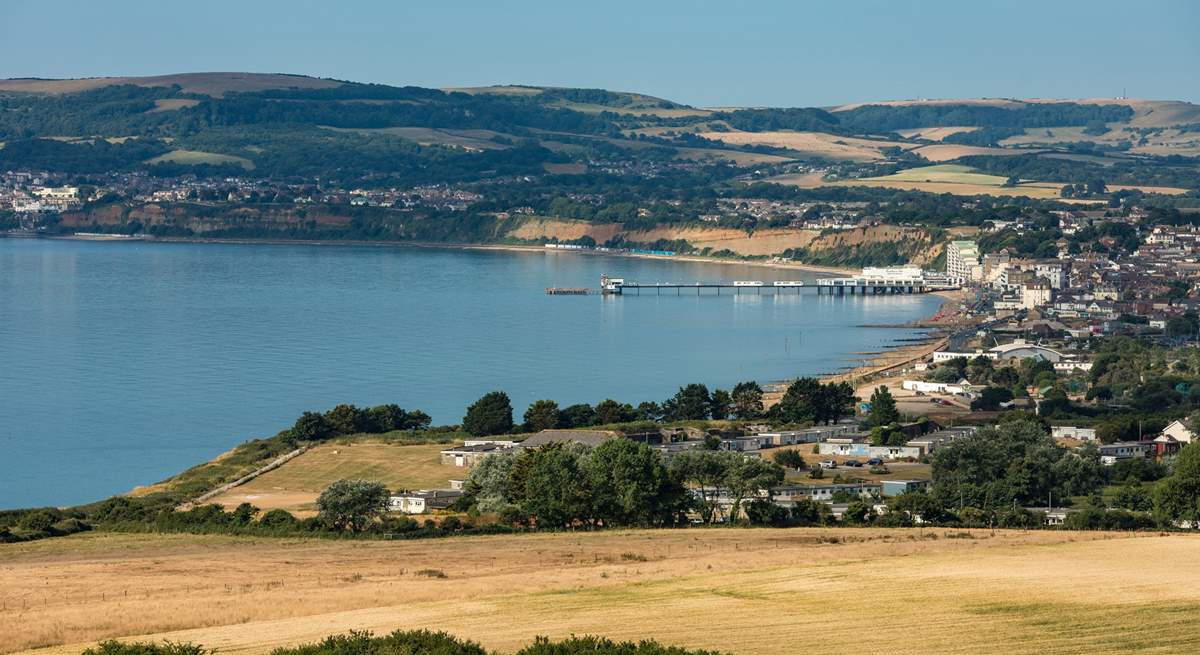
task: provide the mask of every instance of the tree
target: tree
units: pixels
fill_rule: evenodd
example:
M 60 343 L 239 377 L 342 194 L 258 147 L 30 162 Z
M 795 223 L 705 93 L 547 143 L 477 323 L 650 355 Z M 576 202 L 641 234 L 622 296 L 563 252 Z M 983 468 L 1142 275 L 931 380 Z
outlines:
M 715 389 L 711 395 L 709 412 L 713 420 L 722 420 L 728 417 L 732 403 L 732 398 L 728 391 L 721 389 Z
M 317 499 L 318 517 L 331 528 L 337 530 L 348 529 L 353 532 L 362 532 L 384 511 L 388 498 L 388 491 L 382 483 L 368 481 L 343 479 L 335 482 L 323 491 Z
M 607 399 L 602 401 L 595 406 L 595 423 L 598 425 L 604 425 L 629 422 L 637 420 L 639 418 L 636 410 L 628 404 L 623 404 L 611 399 Z
M 780 401 L 771 410 L 773 417 L 779 420 L 789 423 L 809 423 L 818 421 L 819 407 L 821 401 L 821 385 L 815 378 L 801 378 L 790 384 Z
M 369 415 L 361 409 L 352 404 L 343 403 L 336 406 L 324 415 L 335 434 L 343 435 L 353 434 L 370 431 L 371 423 Z
M 880 385 L 872 394 L 870 401 L 871 407 L 868 414 L 868 425 L 882 427 L 899 421 L 900 415 L 894 398 L 887 387 Z
M 679 389 L 675 396 L 664 403 L 665 412 L 670 420 L 703 420 L 709 417 L 711 406 L 711 396 L 706 386 L 698 383 L 693 383 Z
M 678 480 L 670 475 L 661 457 L 647 445 L 627 439 L 610 439 L 593 449 L 587 461 L 587 472 L 592 496 L 593 514 L 607 525 L 630 525 L 647 526 L 673 523 L 682 510 L 686 497 L 686 492 Z
M 680 452 L 671 459 L 670 470 L 674 477 L 695 487 L 701 497 L 697 507 L 703 522 L 712 523 L 716 518 L 717 505 L 713 499 L 720 495 L 726 480 L 726 472 L 734 457 L 741 457 L 737 454 L 707 449 L 697 449 Z
M 663 412 L 658 403 L 651 401 L 645 401 L 640 403 L 635 410 L 638 419 L 656 422 L 663 420 Z
M 560 418 L 559 427 L 564 428 L 578 428 L 590 426 L 596 424 L 596 413 L 594 409 L 591 405 L 584 403 L 570 405 L 560 412 Z
M 594 517 L 586 460 L 587 448 L 556 442 L 523 452 L 514 463 L 510 475 L 509 485 L 514 495 L 519 493 L 520 507 L 542 528 L 556 528 L 571 527 L 577 522 L 591 523 Z
M 889 500 L 887 504 L 888 510 L 888 515 L 897 514 L 905 518 L 907 524 L 918 523 L 940 523 L 944 518 L 946 513 L 943 503 L 933 495 L 922 491 L 923 492 L 909 492 L 903 493 Z
M 560 422 L 560 413 L 558 405 L 555 401 L 545 399 L 535 401 L 528 407 L 523 416 L 525 430 L 529 432 L 538 432 L 543 430 L 556 428 Z
M 736 418 L 745 420 L 759 417 L 763 411 L 763 390 L 757 382 L 747 381 L 736 384 L 731 394 L 733 412 Z
M 775 452 L 772 458 L 776 464 L 782 467 L 795 469 L 797 470 L 805 468 L 806 464 L 800 452 L 794 449 L 788 449 L 784 450 L 779 450 Z
M 1200 528 L 1200 442 L 1193 442 L 1182 448 L 1177 457 L 1174 472 L 1157 483 L 1154 494 L 1154 515 L 1162 523 L 1179 525 L 1188 522 L 1192 528 Z
M 1086 190 L 1089 195 L 1099 195 L 1107 192 L 1107 186 L 1105 180 L 1098 178 L 1087 181 Z
M 332 426 L 323 414 L 317 412 L 305 411 L 296 421 L 290 432 L 292 439 L 306 441 L 317 441 L 331 437 L 334 433 Z
M 978 398 L 972 401 L 971 406 L 972 410 L 995 411 L 1000 409 L 1001 403 L 1011 401 L 1013 396 L 1010 389 L 1002 387 L 988 386 L 983 389 Z
M 733 499 L 730 509 L 729 521 L 738 521 L 742 504 L 745 499 L 763 490 L 768 490 L 782 482 L 784 478 L 784 471 L 777 464 L 757 458 L 747 458 L 735 453 L 729 453 L 737 458 L 726 467 L 724 483 Z
M 475 436 L 484 436 L 508 433 L 513 428 L 512 407 L 508 395 L 501 391 L 494 391 L 486 394 L 470 406 L 462 422 L 463 430 Z

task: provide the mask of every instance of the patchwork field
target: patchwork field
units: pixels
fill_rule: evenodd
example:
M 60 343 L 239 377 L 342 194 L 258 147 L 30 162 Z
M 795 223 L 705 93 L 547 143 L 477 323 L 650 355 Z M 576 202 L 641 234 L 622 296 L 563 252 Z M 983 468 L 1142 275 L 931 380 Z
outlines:
M 262 509 L 282 508 L 303 515 L 315 511 L 316 497 L 334 481 L 345 478 L 378 481 L 387 485 L 390 490 L 446 488 L 450 479 L 462 479 L 468 469 L 440 464 L 440 451 L 446 448 L 446 444 L 399 445 L 372 441 L 358 441 L 350 444 L 325 444 L 314 447 L 284 465 L 216 497 L 211 501 L 229 507 L 248 502 Z
M 1200 537 L 1059 532 L 839 529 L 695 529 L 464 538 L 402 542 L 362 542 L 185 536 L 92 534 L 0 547 L 0 652 L 77 653 L 87 644 L 111 636 L 199 643 L 225 654 L 258 653 L 358 628 L 381 633 L 400 628 L 440 628 L 505 653 L 540 635 L 600 634 L 623 639 L 654 638 L 664 642 L 746 655 L 784 655 L 812 648 L 824 653 L 980 653 L 1053 655 L 1062 653 L 1195 652 L 1200 642 L 1195 626 L 1200 599 Z

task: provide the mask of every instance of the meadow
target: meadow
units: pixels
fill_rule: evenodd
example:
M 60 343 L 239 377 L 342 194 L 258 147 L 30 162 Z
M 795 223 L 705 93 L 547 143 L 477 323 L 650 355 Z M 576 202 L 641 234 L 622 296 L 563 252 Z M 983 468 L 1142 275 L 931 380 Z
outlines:
M 703 529 L 514 535 L 401 542 L 233 538 L 218 536 L 89 534 L 0 547 L 0 652 L 79 653 L 86 644 L 112 636 L 201 643 L 224 654 L 257 653 L 354 629 L 437 628 L 508 653 L 539 635 L 601 634 L 620 639 L 655 638 L 665 643 L 744 654 L 781 655 L 815 648 L 824 653 L 1031 653 L 1195 652 L 1200 643 L 1194 620 L 1200 610 L 1200 555 L 1200 536 L 1112 533 L 800 528 L 794 529 Z

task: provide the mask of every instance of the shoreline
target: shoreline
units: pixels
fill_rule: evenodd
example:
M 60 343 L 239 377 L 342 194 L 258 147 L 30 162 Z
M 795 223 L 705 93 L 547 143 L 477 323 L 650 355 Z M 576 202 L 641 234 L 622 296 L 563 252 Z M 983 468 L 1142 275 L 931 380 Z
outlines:
M 859 269 L 808 264 L 720 258 L 701 255 L 658 255 L 643 253 L 587 250 L 557 250 L 538 245 L 409 241 L 317 240 L 295 239 L 212 238 L 194 237 L 145 237 L 97 234 L 93 235 L 50 235 L 32 237 L 57 240 L 111 243 L 170 243 L 256 245 L 298 245 L 411 248 L 513 252 L 622 257 L 651 260 L 709 264 L 736 265 L 781 270 L 794 270 L 825 276 L 840 276 L 857 274 Z

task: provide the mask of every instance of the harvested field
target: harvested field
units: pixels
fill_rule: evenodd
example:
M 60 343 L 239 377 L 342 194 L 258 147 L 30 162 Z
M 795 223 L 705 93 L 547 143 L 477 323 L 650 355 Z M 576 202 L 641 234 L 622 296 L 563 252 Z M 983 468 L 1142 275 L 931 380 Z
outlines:
M 1041 151 L 1037 150 L 1011 149 L 950 144 L 923 145 L 911 151 L 930 161 L 937 162 L 951 161 L 962 157 L 983 155 L 992 156 L 1008 156 L 1028 154 L 1033 154 Z
M 841 161 L 856 161 L 865 162 L 883 159 L 882 149 L 891 147 L 912 148 L 915 144 L 849 137 L 816 132 L 771 131 L 761 132 L 702 132 L 699 136 L 736 145 L 765 145 L 784 148 L 809 156 Z
M 936 141 L 940 141 L 953 134 L 975 131 L 978 127 L 968 126 L 958 126 L 954 127 L 928 127 L 896 130 L 897 133 L 906 138 L 921 138 Z
M 85 644 L 110 636 L 197 642 L 225 654 L 264 653 L 279 645 L 311 642 L 333 632 L 429 627 L 478 640 L 490 648 L 509 652 L 537 635 L 602 634 L 616 638 L 654 638 L 668 643 L 748 655 L 792 654 L 803 643 L 819 642 L 822 653 L 980 653 L 1053 655 L 1062 653 L 1195 652 L 1200 643 L 1194 620 L 1200 605 L 1200 536 L 1097 533 L 870 529 L 694 529 L 462 538 L 405 542 L 364 542 L 184 536 L 90 534 L 0 547 L 0 652 L 78 653 Z M 445 579 L 414 574 L 424 568 L 442 571 Z M 1169 562 L 1169 566 L 1138 566 L 1145 561 Z
M 345 478 L 378 481 L 387 485 L 390 490 L 446 488 L 449 480 L 465 477 L 468 469 L 440 464 L 440 451 L 446 448 L 446 444 L 399 445 L 367 440 L 344 444 L 324 444 L 314 447 L 280 467 L 216 497 L 211 502 L 231 507 L 246 501 L 264 510 L 280 508 L 303 513 L 314 511 L 316 497 L 334 481 Z

